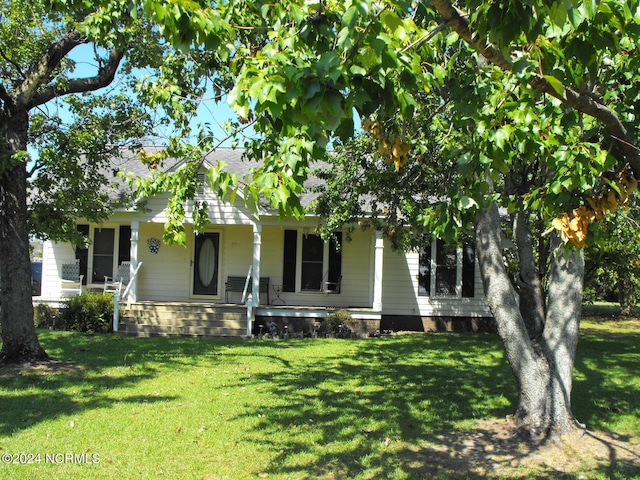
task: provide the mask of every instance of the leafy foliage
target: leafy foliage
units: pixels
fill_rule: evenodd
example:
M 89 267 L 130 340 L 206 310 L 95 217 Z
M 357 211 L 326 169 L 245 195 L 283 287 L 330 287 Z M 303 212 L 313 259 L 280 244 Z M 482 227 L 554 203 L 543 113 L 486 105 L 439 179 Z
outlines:
M 640 227 L 637 222 L 638 214 L 638 200 L 636 196 L 628 208 L 619 210 L 602 221 L 600 226 L 603 230 L 603 240 L 592 248 L 587 250 L 586 261 L 585 292 L 589 300 L 602 300 L 619 301 L 622 315 L 631 315 L 635 306 L 640 298 Z
M 640 19 L 637 2 L 602 1 L 576 4 L 553 2 L 464 2 L 469 14 L 468 21 L 445 0 L 413 4 L 404 1 L 288 2 L 234 2 L 209 6 L 192 2 L 140 2 L 135 5 L 100 5 L 86 26 L 94 35 L 124 10 L 160 23 L 158 31 L 182 53 L 189 44 L 192 53 L 185 65 L 187 81 L 168 73 L 140 88 L 173 116 L 187 118 L 195 91 L 189 88 L 200 77 L 214 78 L 238 114 L 235 131 L 250 123 L 260 137 L 245 143 L 247 158 L 261 161 L 245 178 L 236 179 L 214 165 L 208 177 L 212 187 L 232 200 L 239 194 L 255 209 L 262 199 L 282 214 L 302 215 L 298 198 L 312 161 L 323 156 L 325 147 L 336 137 L 345 142 L 355 131 L 354 113 L 370 125 L 394 124 L 394 130 L 375 138 L 390 157 L 397 153 L 395 167 L 401 167 L 423 155 L 410 123 L 400 121 L 414 118 L 420 103 L 433 105 L 429 126 L 440 158 L 454 160 L 459 176 L 459 188 L 449 190 L 449 231 L 495 199 L 512 211 L 523 209 L 544 210 L 546 224 L 566 232 L 565 238 L 585 247 L 597 239 L 591 222 L 572 221 L 590 198 L 624 194 L 614 183 L 628 162 L 635 177 L 640 171 L 640 158 L 633 146 L 638 88 L 631 72 L 638 71 L 636 54 Z M 185 213 L 176 205 L 188 198 L 190 190 L 182 191 L 176 185 L 189 182 L 183 174 L 175 183 L 156 179 L 138 187 L 147 195 L 171 185 L 175 193 L 167 235 L 183 241 L 179 224 Z M 495 188 L 511 170 L 532 165 L 527 175 L 542 180 L 512 193 Z M 199 156 L 216 146 L 204 132 L 198 141 Z M 79 8 L 73 0 L 54 1 L 56 8 Z M 168 70 L 181 61 L 180 53 L 168 58 Z M 197 216 L 204 217 L 206 206 L 196 205 Z M 187 156 L 198 167 L 201 161 L 196 154 Z M 168 155 L 183 152 L 169 145 Z M 444 28 L 443 17 L 454 29 Z
M 329 315 L 320 322 L 318 329 L 318 334 L 330 334 L 342 336 L 349 336 L 351 333 L 351 328 L 353 325 L 354 320 L 347 310 L 339 310 Z
M 56 327 L 65 330 L 89 333 L 105 333 L 110 331 L 113 323 L 114 303 L 114 299 L 112 295 L 107 295 L 100 293 L 86 293 L 69 299 L 65 303 L 59 312 L 56 324 Z
M 34 309 L 34 320 L 36 327 L 40 328 L 44 328 L 51 329 L 55 328 L 58 314 L 57 310 L 47 304 L 38 304 Z
M 30 144 L 39 154 L 31 170 L 30 227 L 32 233 L 41 238 L 51 238 L 55 240 L 75 239 L 76 232 L 75 221 L 78 217 L 97 222 L 105 221 L 114 208 L 131 201 L 130 197 L 116 197 L 114 184 L 117 180 L 111 164 L 112 160 L 120 155 L 124 147 L 139 148 L 140 140 L 152 127 L 153 123 L 148 113 L 136 105 L 124 93 L 112 96 L 88 97 L 71 97 L 65 102 L 75 120 L 72 124 L 65 124 L 59 115 L 47 116 L 42 113 L 37 113 L 31 117 Z
M 112 295 L 105 295 L 101 293 L 85 293 L 69 299 L 58 310 L 46 304 L 39 304 L 35 309 L 34 321 L 37 327 L 53 330 L 63 330 L 87 333 L 106 333 L 112 330 L 114 307 L 114 300 Z

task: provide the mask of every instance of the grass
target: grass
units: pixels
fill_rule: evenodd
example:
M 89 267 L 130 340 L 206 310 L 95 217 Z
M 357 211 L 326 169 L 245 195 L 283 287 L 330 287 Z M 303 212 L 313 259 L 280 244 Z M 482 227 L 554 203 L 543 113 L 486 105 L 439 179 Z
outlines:
M 406 479 L 423 477 L 403 461 L 403 453 L 419 447 L 424 436 L 473 428 L 478 420 L 503 417 L 512 412 L 517 393 L 498 338 L 490 335 L 467 336 L 446 334 L 410 335 L 362 340 L 321 339 L 317 340 L 255 341 L 179 338 L 130 338 L 110 334 L 90 336 L 66 332 L 41 331 L 40 340 L 50 355 L 65 362 L 57 369 L 0 371 L 0 455 L 38 462 L 26 465 L 0 463 L 0 479 L 130 479 L 163 478 L 182 479 L 309 478 Z M 577 417 L 595 428 L 613 431 L 628 438 L 640 438 L 640 382 L 636 371 L 640 362 L 640 331 L 617 331 L 614 322 L 595 319 L 587 321 L 578 351 L 573 406 Z

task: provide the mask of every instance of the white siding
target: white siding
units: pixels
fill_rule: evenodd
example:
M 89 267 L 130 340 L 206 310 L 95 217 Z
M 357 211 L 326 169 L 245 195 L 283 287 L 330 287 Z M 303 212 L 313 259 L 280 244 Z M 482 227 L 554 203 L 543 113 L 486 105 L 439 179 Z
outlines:
M 110 225 L 130 224 L 132 220 L 140 221 L 138 259 L 142 263 L 137 284 L 137 296 L 138 300 L 163 301 L 175 301 L 204 300 L 192 296 L 194 234 L 191 226 L 187 225 L 187 247 L 162 244 L 157 254 L 150 252 L 146 242 L 150 237 L 162 239 L 166 217 L 167 195 L 149 199 L 141 212 L 118 212 L 110 221 Z M 385 241 L 383 275 L 383 315 L 447 316 L 490 316 L 485 303 L 477 266 L 474 298 L 435 298 L 418 296 L 418 253 L 396 253 Z M 340 294 L 284 292 L 281 296 L 287 306 L 366 307 L 371 307 L 373 287 L 373 263 L 375 232 L 355 230 L 352 242 L 344 242 L 342 248 L 342 280 Z M 206 230 L 220 233 L 218 284 L 218 296 L 203 299 L 214 302 L 225 302 L 224 283 L 228 276 L 245 276 L 253 258 L 253 240 L 252 223 L 256 218 L 246 210 L 240 198 L 235 206 L 222 202 L 209 193 L 200 196 L 209 203 L 210 227 Z M 280 224 L 276 218 L 265 216 L 262 232 L 260 277 L 270 277 L 271 285 L 282 284 L 284 249 L 284 232 L 286 228 L 300 229 L 303 225 L 313 230 L 313 218 L 305 224 L 288 218 Z M 75 260 L 74 249 L 70 244 L 54 244 L 46 241 L 44 249 L 42 296 L 48 298 L 60 298 L 60 273 L 62 263 Z M 241 299 L 237 293 L 229 301 L 237 302 Z M 275 297 L 271 289 L 270 296 L 272 302 Z M 261 302 L 267 301 L 262 295 Z
M 189 297 L 190 286 L 191 254 L 189 247 L 185 247 L 175 244 L 171 245 L 161 244 L 157 254 L 151 253 L 147 244 L 148 238 L 155 238 L 162 239 L 164 228 L 163 224 L 149 223 L 141 223 L 139 234 L 138 261 L 142 263 L 137 280 L 137 299 L 142 300 L 169 301 L 186 301 Z M 191 232 L 191 228 L 187 226 L 187 231 Z
M 42 283 L 41 296 L 46 299 L 57 299 L 61 297 L 61 283 L 60 281 L 62 269 L 62 264 L 75 262 L 75 251 L 73 246 L 69 243 L 54 243 L 50 241 L 46 241 L 43 245 L 43 262 Z
M 139 273 L 138 300 L 171 301 L 201 300 L 203 297 L 192 296 L 194 241 L 195 237 L 191 226 L 187 226 L 188 242 L 186 247 L 162 244 L 157 255 L 151 253 L 147 247 L 147 239 L 151 237 L 162 238 L 163 226 L 159 224 L 140 224 L 139 260 L 143 263 Z M 252 253 L 252 226 L 219 226 L 211 225 L 205 231 L 220 233 L 220 241 L 218 281 L 218 296 L 203 298 L 207 300 L 218 302 L 224 302 L 224 283 L 228 275 L 245 276 L 251 263 Z M 236 302 L 240 299 L 234 296 L 228 300 Z
M 209 194 L 199 196 L 199 200 L 204 200 L 208 203 L 209 220 L 211 224 L 222 225 L 251 224 L 252 220 L 252 216 L 247 210 L 241 198 L 233 205 L 221 201 L 216 197 Z M 165 194 L 148 199 L 143 207 L 145 211 L 137 214 L 137 219 L 142 222 L 150 222 L 163 223 L 167 221 L 166 208 L 169 196 Z M 185 208 L 188 222 L 189 221 L 192 210 L 190 203 Z
M 223 277 L 223 284 L 226 280 L 227 276 L 246 276 L 249 268 L 252 264 L 253 254 L 253 232 L 251 224 L 241 226 L 225 226 L 222 231 L 221 256 L 221 263 L 220 267 Z M 261 264 L 261 269 L 260 276 L 267 276 Z M 264 249 L 264 238 L 262 242 Z
M 342 288 L 340 296 L 342 296 L 344 302 L 343 306 L 358 307 L 370 307 L 372 302 L 373 272 L 372 273 L 373 264 L 372 260 L 375 240 L 375 232 L 372 230 L 366 231 L 356 230 L 353 233 L 351 242 L 343 241 L 342 266 Z
M 473 298 L 451 298 L 418 296 L 419 256 L 417 252 L 400 253 L 392 250 L 387 241 L 385 243 L 383 294 L 383 314 L 388 315 L 446 316 L 465 317 L 479 317 L 491 315 L 484 299 L 483 291 L 477 261 L 475 265 L 475 286 Z

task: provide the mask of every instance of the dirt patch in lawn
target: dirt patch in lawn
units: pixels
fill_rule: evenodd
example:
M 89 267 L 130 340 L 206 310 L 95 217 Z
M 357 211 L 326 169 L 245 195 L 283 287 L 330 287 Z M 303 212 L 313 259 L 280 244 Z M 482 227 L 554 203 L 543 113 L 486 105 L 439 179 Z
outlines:
M 408 448 L 401 453 L 405 470 L 425 478 L 538 478 L 542 477 L 567 478 L 608 478 L 608 472 L 623 472 L 630 477 L 640 474 L 640 441 L 601 432 L 587 431 L 564 437 L 561 442 L 532 443 L 524 441 L 515 436 L 513 428 L 506 420 L 489 420 L 480 422 L 475 430 L 436 435 L 425 438 L 425 443 L 419 447 Z
M 51 360 L 47 361 L 22 364 L 10 364 L 0 367 L 0 376 L 10 377 L 33 373 L 46 375 L 51 374 L 71 374 L 84 373 L 86 369 L 71 362 L 68 362 L 56 360 Z

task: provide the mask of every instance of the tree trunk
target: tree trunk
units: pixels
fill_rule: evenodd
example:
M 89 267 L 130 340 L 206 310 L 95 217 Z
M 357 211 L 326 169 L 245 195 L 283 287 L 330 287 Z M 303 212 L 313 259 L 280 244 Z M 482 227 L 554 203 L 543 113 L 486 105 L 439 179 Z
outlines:
M 28 115 L 26 111 L 11 111 L 6 108 L 0 114 L 0 138 L 7 139 L 0 146 L 0 325 L 2 329 L 2 349 L 0 353 L 0 365 L 8 363 L 21 363 L 48 360 L 48 355 L 40 345 L 35 327 L 31 290 L 32 286 L 30 258 L 28 213 L 26 200 L 27 184 L 26 163 L 14 157 L 15 153 L 26 149 L 28 126 Z
M 578 425 L 571 411 L 570 404 L 570 397 L 572 389 L 572 378 L 575 356 L 579 337 L 584 277 L 584 259 L 582 250 L 574 250 L 568 251 L 556 235 L 552 241 L 553 247 L 549 283 L 548 306 L 544 332 L 544 339 L 553 366 L 552 389 L 555 398 L 551 399 L 552 414 L 565 424 L 555 426 L 558 433 L 562 433 Z M 562 410 L 556 414 L 555 410 Z
M 531 336 L 520 311 L 518 302 L 504 265 L 501 244 L 501 227 L 498 209 L 495 204 L 483 212 L 476 226 L 476 236 L 478 259 L 487 302 L 493 314 L 505 348 L 506 356 L 516 380 L 518 391 L 518 401 L 513 420 L 516 427 L 536 440 L 570 433 L 577 425 L 570 408 L 571 381 L 577 341 L 577 327 L 580 314 L 583 263 L 581 254 L 565 256 L 562 247 L 558 248 L 552 267 L 548 307 L 542 335 Z
M 618 294 L 618 298 L 620 306 L 620 314 L 623 316 L 632 316 L 635 303 L 634 285 L 630 277 L 630 273 L 626 272 L 621 272 L 620 277 L 617 283 Z

